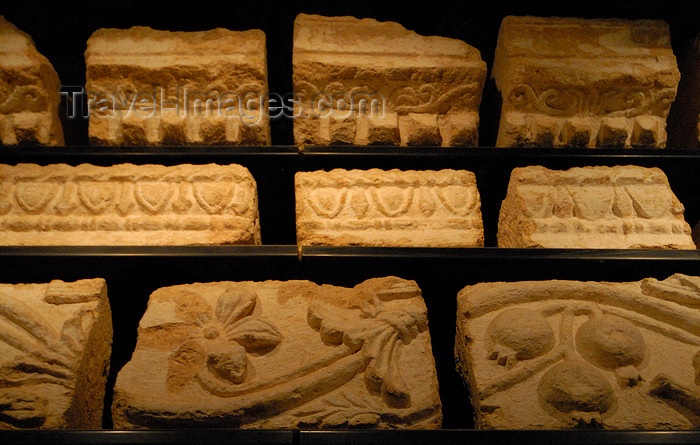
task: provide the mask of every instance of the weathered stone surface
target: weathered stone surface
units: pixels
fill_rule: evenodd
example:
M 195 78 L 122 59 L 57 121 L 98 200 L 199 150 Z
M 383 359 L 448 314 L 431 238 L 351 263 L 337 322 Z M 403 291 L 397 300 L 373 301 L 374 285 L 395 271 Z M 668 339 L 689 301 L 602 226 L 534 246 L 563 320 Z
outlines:
M 629 166 L 572 168 L 565 171 L 548 170 L 540 165 L 513 169 L 509 183 L 507 195 L 501 206 L 498 227 L 498 246 L 517 248 L 584 248 L 621 249 L 634 248 L 657 249 L 694 249 L 690 226 L 684 219 L 684 208 L 671 189 L 667 177 L 660 169 Z
M 440 428 L 442 415 L 425 305 L 415 282 L 393 277 L 369 279 L 351 289 L 302 281 L 230 282 L 200 283 L 160 288 L 151 295 L 147 310 L 140 323 L 137 345 L 131 359 L 118 374 L 112 410 L 115 428 L 174 428 L 197 427 L 256 428 Z
M 482 283 L 465 287 L 458 295 L 457 329 L 455 349 L 457 368 L 469 386 L 478 429 L 555 429 L 578 428 L 635 429 L 697 429 L 700 425 L 700 287 L 700 278 L 677 274 L 663 281 L 648 278 L 639 282 L 617 283 L 565 281 L 541 281 L 505 283 Z
M 296 144 L 328 145 L 333 144 L 378 145 L 430 145 L 435 146 L 478 145 L 478 110 L 487 69 L 478 50 L 459 40 L 433 36 L 426 37 L 407 30 L 397 23 L 347 17 L 328 17 L 298 14 L 294 27 L 293 68 L 294 91 L 301 102 L 295 105 L 294 136 Z
M 700 33 L 691 46 L 690 51 L 684 59 L 681 68 L 682 76 L 679 84 L 678 95 L 669 115 L 669 140 L 675 148 L 700 148 Z
M 122 164 L 105 167 L 84 164 L 77 166 L 58 164 L 43 166 L 32 164 L 19 164 L 15 166 L 0 165 L 0 245 L 171 245 L 220 244 L 261 244 L 260 235 L 256 183 L 247 169 L 238 165 L 184 165 L 170 166 Z
M 295 177 L 297 245 L 332 245 L 454 247 L 483 247 L 484 237 L 480 198 L 474 173 L 464 170 L 418 171 L 382 170 L 349 170 L 335 169 L 331 171 L 298 172 Z
M 106 286 L 104 279 L 90 279 L 71 282 L 56 280 L 46 284 L 0 284 L 0 429 L 44 428 L 49 429 L 100 429 L 102 424 L 103 401 L 111 351 L 112 335 L 111 315 Z
M 64 145 L 62 126 L 58 116 L 60 81 L 49 60 L 38 52 L 31 37 L 17 28 L 0 15 L 0 143 L 7 145 L 27 144 Z
M 666 147 L 666 118 L 676 93 L 680 76 L 670 44 L 668 25 L 664 21 L 647 20 L 551 18 L 507 16 L 502 20 L 492 74 L 503 99 L 500 125 L 496 146 L 501 147 L 626 147 L 643 146 Z
M 201 32 L 173 32 L 154 30 L 147 27 L 133 27 L 129 29 L 99 29 L 89 38 L 85 55 L 88 99 L 92 100 L 89 133 L 91 143 L 98 145 L 189 145 L 193 144 L 270 145 L 269 117 L 266 109 L 267 75 L 265 35 L 260 29 L 238 32 L 220 28 Z

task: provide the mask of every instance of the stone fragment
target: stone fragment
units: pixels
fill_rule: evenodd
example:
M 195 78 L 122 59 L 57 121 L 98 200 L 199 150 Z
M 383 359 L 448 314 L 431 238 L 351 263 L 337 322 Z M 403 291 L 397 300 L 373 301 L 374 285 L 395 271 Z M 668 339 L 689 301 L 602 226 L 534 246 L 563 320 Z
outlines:
M 60 81 L 56 72 L 48 59 L 38 52 L 31 37 L 17 28 L 0 15 L 0 143 L 6 145 L 29 144 L 52 145 L 64 145 L 62 126 L 58 114 L 58 109 L 60 102 Z
M 698 387 L 700 362 L 700 278 L 677 274 L 663 281 L 652 278 L 626 283 L 564 281 L 545 281 L 482 283 L 465 287 L 457 296 L 457 330 L 455 348 L 457 368 L 469 390 L 477 427 L 483 429 L 546 429 L 597 428 L 626 430 L 649 429 L 697 429 L 700 425 L 700 391 Z
M 294 26 L 293 69 L 294 91 L 300 100 L 295 105 L 294 136 L 296 144 L 326 145 L 340 143 L 359 145 L 424 145 L 433 146 L 478 145 L 478 110 L 487 69 L 478 50 L 459 40 L 433 36 L 426 37 L 407 30 L 397 23 L 347 17 L 327 17 L 316 15 L 298 14 Z M 333 118 L 340 119 L 350 118 L 358 122 L 348 135 L 349 127 L 334 128 Z
M 139 26 L 126 29 L 99 29 L 89 38 L 85 55 L 88 99 L 90 103 L 89 137 L 93 145 L 270 145 L 269 117 L 266 106 L 268 94 L 265 34 L 261 30 L 231 31 L 221 28 L 199 32 L 168 32 Z
M 336 169 L 331 171 L 299 172 L 295 175 L 297 245 L 372 246 L 440 247 L 483 247 L 484 237 L 480 198 L 474 173 L 464 170 L 418 171 L 382 170 L 348 170 Z
M 681 70 L 682 75 L 678 90 L 678 95 L 669 115 L 669 139 L 674 148 L 700 148 L 700 35 L 699 33 L 682 63 Z
M 373 278 L 351 288 L 315 284 L 308 281 L 224 282 L 187 284 L 158 289 L 150 297 L 147 309 L 140 323 L 136 348 L 131 359 L 118 374 L 114 392 L 112 415 L 115 428 L 177 428 L 200 427 L 251 428 L 379 428 L 425 429 L 441 427 L 442 415 L 425 305 L 416 282 L 393 277 Z
M 507 195 L 501 206 L 498 227 L 498 247 L 531 248 L 656 249 L 694 249 L 690 226 L 684 219 L 684 207 L 671 190 L 667 177 L 660 169 L 631 166 L 604 167 L 600 166 L 572 168 L 565 171 L 548 170 L 540 165 L 513 169 L 509 183 Z
M 106 285 L 104 279 L 87 279 L 74 282 L 55 280 L 45 284 L 0 284 L 0 429 L 101 429 L 106 380 L 108 374 L 112 339 L 112 323 Z
M 171 166 L 122 164 L 105 167 L 83 164 L 76 166 L 61 164 L 42 166 L 34 164 L 19 164 L 15 166 L 0 165 L 0 245 L 180 245 L 261 244 L 260 235 L 256 183 L 247 169 L 238 165 L 181 165 Z
M 628 148 L 637 146 L 666 147 L 666 118 L 676 95 L 680 74 L 670 44 L 668 25 L 660 20 L 635 20 L 522 17 L 508 16 L 501 23 L 492 74 L 502 98 L 501 120 L 496 145 L 500 147 L 592 147 Z

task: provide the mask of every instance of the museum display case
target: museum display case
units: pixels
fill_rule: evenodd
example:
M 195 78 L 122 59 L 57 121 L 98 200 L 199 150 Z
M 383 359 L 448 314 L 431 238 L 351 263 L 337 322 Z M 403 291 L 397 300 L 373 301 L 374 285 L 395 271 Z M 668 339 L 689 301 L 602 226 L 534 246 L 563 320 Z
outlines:
M 217 246 L 0 246 L 0 283 L 45 283 L 55 279 L 105 278 L 107 284 L 114 330 L 102 431 L 0 431 L 0 443 L 209 443 L 292 444 L 405 442 L 410 444 L 446 442 L 503 443 L 700 443 L 699 431 L 477 431 L 467 389 L 455 368 L 454 346 L 458 291 L 470 284 L 501 281 L 566 280 L 628 282 L 652 277 L 662 281 L 675 273 L 700 277 L 700 250 L 596 249 L 509 249 L 497 247 L 498 216 L 513 168 L 537 165 L 561 171 L 572 167 L 632 165 L 662 169 L 674 193 L 685 209 L 684 218 L 691 228 L 700 222 L 700 195 L 697 191 L 700 150 L 674 145 L 672 133 L 666 148 L 496 148 L 501 100 L 491 74 L 499 26 L 506 15 L 665 20 L 669 24 L 673 51 L 679 60 L 686 54 L 699 31 L 700 11 L 693 2 L 607 1 L 580 3 L 544 2 L 514 4 L 502 2 L 427 3 L 412 6 L 398 2 L 257 2 L 159 3 L 146 8 L 144 1 L 59 3 L 20 2 L 2 7 L 5 18 L 32 37 L 39 51 L 53 63 L 65 91 L 79 91 L 85 84 L 85 52 L 87 39 L 99 28 L 127 28 L 136 24 L 171 31 L 200 31 L 221 27 L 233 30 L 261 29 L 266 33 L 268 87 L 288 104 L 292 87 L 292 43 L 294 19 L 298 13 L 363 17 L 396 22 L 422 35 L 435 35 L 463 40 L 478 49 L 489 70 L 481 101 L 478 147 L 294 145 L 292 117 L 270 118 L 271 146 L 90 146 L 88 136 L 87 104 L 80 95 L 63 94 L 59 109 L 66 146 L 0 146 L 0 164 L 90 164 L 105 166 L 124 163 L 172 165 L 185 164 L 240 164 L 248 169 L 256 182 L 262 245 Z M 138 326 L 151 293 L 161 287 L 198 282 L 235 281 L 297 280 L 351 287 L 369 278 L 393 275 L 417 282 L 425 299 L 444 419 L 441 430 L 307 430 L 184 430 L 124 431 L 112 429 L 111 407 L 115 378 L 134 352 Z M 485 246 L 472 248 L 296 246 L 294 173 L 335 169 L 462 170 L 473 172 L 480 193 Z M 698 414 L 688 414 L 697 427 Z

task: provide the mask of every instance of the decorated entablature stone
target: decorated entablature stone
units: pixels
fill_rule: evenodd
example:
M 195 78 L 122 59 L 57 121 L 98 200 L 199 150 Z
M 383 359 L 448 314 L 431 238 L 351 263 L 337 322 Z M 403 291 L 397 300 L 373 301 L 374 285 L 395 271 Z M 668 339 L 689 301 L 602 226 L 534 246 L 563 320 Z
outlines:
M 455 349 L 457 368 L 469 389 L 477 427 L 484 429 L 556 429 L 579 428 L 632 429 L 698 429 L 700 422 L 700 278 L 678 274 L 662 281 L 652 278 L 626 283 L 564 281 L 547 281 L 483 283 L 465 287 L 458 295 L 457 330 Z
M 351 288 L 315 284 L 307 281 L 221 282 L 186 284 L 158 289 L 150 297 L 147 310 L 140 322 L 137 344 L 131 359 L 119 373 L 116 381 L 112 411 L 115 428 L 176 428 L 199 427 L 252 428 L 399 428 L 415 429 L 440 428 L 442 420 L 441 406 L 428 326 L 426 307 L 416 283 L 395 277 L 370 279 Z
M 90 110 L 89 137 L 93 145 L 270 145 L 269 117 L 266 109 L 268 89 L 265 34 L 261 30 L 233 31 L 221 28 L 196 32 L 169 32 L 139 26 L 126 29 L 98 29 L 88 40 L 85 54 L 86 68 L 86 86 Z
M 339 144 L 360 145 L 419 145 L 436 146 L 477 145 L 479 119 L 478 110 L 487 69 L 478 50 L 459 40 L 435 36 L 425 37 L 408 30 L 397 23 L 347 17 L 327 17 L 316 15 L 298 14 L 294 26 L 293 69 L 294 91 L 300 101 L 295 104 L 294 137 L 296 144 L 327 145 Z
M 501 147 L 666 147 L 666 118 L 676 95 L 680 74 L 671 48 L 668 24 L 658 20 L 633 20 L 523 17 L 508 16 L 502 20 L 492 74 L 502 98 L 501 118 L 496 146 Z
M 6 145 L 60 145 L 64 144 L 63 132 L 58 113 L 60 101 L 59 91 L 61 86 L 58 75 L 47 58 L 38 52 L 31 37 L 17 28 L 0 15 L 0 143 Z

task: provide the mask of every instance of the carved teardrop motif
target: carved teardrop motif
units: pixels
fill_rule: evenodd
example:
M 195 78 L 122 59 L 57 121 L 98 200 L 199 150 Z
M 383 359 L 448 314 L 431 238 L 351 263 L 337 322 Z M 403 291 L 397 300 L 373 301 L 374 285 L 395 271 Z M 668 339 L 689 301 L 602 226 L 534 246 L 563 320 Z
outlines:
M 359 219 L 363 218 L 366 214 L 369 208 L 369 203 L 366 194 L 366 190 L 355 190 L 352 194 L 350 201 L 351 206 L 354 212 Z
M 174 211 L 179 214 L 183 214 L 192 207 L 193 204 L 190 197 L 191 195 L 191 186 L 186 183 L 181 183 L 178 188 L 178 193 L 172 205 Z
M 671 206 L 671 195 L 666 187 L 661 185 L 649 185 L 647 186 L 627 186 L 626 189 L 630 197 L 636 213 L 640 217 L 650 219 L 662 217 L 668 213 Z
M 427 187 L 420 188 L 418 203 L 418 209 L 421 214 L 426 217 L 429 217 L 433 215 L 437 207 L 434 197 L 432 195 L 431 190 Z
M 137 182 L 135 189 L 135 197 L 138 203 L 143 209 L 152 214 L 157 214 L 162 213 L 172 197 L 173 193 L 173 185 L 163 182 Z
M 230 205 L 234 195 L 236 187 L 235 184 L 220 182 L 200 182 L 193 185 L 194 196 L 198 204 L 209 214 L 216 214 L 220 213 Z
M 78 206 L 77 197 L 77 187 L 75 183 L 71 182 L 67 182 L 62 185 L 62 189 L 61 194 L 57 202 L 54 206 L 54 210 L 57 215 L 65 215 L 69 214 L 75 210 Z
M 580 218 L 588 220 L 597 220 L 603 218 L 611 213 L 614 200 L 614 192 L 612 188 L 606 184 L 602 186 L 572 187 L 568 189 L 574 201 L 574 216 Z
M 114 183 L 106 182 L 87 181 L 85 182 L 81 182 L 78 187 L 78 193 L 82 203 L 92 214 L 102 214 L 114 200 L 116 192 L 116 188 Z
M 386 186 L 384 187 L 371 189 L 372 196 L 377 205 L 378 209 L 387 217 L 395 217 L 406 213 L 412 204 L 414 195 L 414 189 L 395 186 Z
M 331 187 L 320 187 L 311 191 L 309 195 L 309 204 L 316 214 L 321 217 L 332 219 L 339 215 L 344 206 L 348 190 L 345 188 L 339 191 L 335 188 Z
M 26 212 L 30 214 L 37 214 L 42 212 L 48 203 L 54 196 L 58 190 L 57 184 L 44 182 L 29 182 L 25 183 L 18 183 L 15 188 L 15 197 L 20 207 Z
M 249 203 L 251 200 L 249 194 L 249 188 L 245 186 L 236 186 L 236 188 L 231 206 L 236 214 L 240 216 L 244 215 L 250 208 Z
M 129 182 L 124 182 L 122 185 L 118 200 L 116 206 L 118 212 L 121 216 L 125 216 L 133 210 L 136 206 L 134 194 L 134 184 Z
M 445 186 L 436 188 L 436 194 L 445 207 L 452 213 L 459 216 L 467 216 L 473 209 L 476 203 L 476 197 L 475 193 L 466 187 L 462 186 Z
M 555 190 L 554 205 L 554 215 L 560 218 L 568 218 L 572 216 L 574 207 L 574 202 L 569 192 L 565 187 L 561 186 L 557 186 Z

